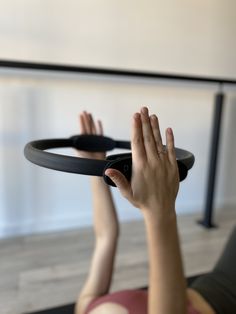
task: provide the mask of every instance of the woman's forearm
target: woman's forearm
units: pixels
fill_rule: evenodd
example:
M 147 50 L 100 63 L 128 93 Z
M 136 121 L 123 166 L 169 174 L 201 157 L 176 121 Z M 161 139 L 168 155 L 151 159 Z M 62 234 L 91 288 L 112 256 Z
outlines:
M 78 304 L 79 312 L 83 313 L 85 304 L 83 301 L 94 296 L 99 296 L 108 293 L 111 284 L 116 251 L 118 239 L 118 233 L 119 229 L 117 216 L 111 193 L 109 188 L 105 183 L 102 178 L 96 177 L 92 177 L 91 180 L 93 200 L 93 209 L 94 229 L 96 242 L 90 267 L 89 275 L 80 294 L 80 299 Z
M 130 183 L 126 180 L 125 176 L 114 169 L 107 169 L 106 174 L 113 180 L 123 196 L 132 204 L 143 212 L 147 233 L 150 269 L 149 280 L 149 314 L 186 314 L 186 291 L 177 229 L 176 218 L 174 207 L 179 187 L 179 174 L 174 145 L 174 136 L 171 128 L 166 129 L 166 146 L 163 145 L 157 115 L 150 115 L 147 107 L 142 107 L 139 113 L 134 113 L 132 124 L 132 138 L 131 142 L 132 152 L 132 175 Z
M 97 239 L 110 237 L 110 240 L 112 237 L 116 238 L 119 232 L 119 228 L 118 219 L 114 203 L 110 189 L 110 187 L 104 182 L 102 178 L 98 177 L 91 177 L 91 181 L 93 200 L 93 206 L 94 214 L 93 212 L 94 225 L 94 229 Z
M 148 314 L 186 314 L 186 286 L 183 269 L 179 242 L 175 212 L 173 210 L 171 214 L 164 215 L 161 217 L 157 217 L 153 212 L 146 210 L 148 211 L 144 211 L 144 219 L 146 228 L 148 245 L 149 259 L 149 309 Z M 162 213 L 166 213 L 164 209 Z

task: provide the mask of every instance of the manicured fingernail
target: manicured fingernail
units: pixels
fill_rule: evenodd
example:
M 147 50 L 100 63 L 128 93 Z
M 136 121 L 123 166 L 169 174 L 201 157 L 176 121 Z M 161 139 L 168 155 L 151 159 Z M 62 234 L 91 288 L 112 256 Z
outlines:
M 157 116 L 154 114 L 150 116 L 151 120 L 156 121 L 157 120 Z
M 146 107 L 142 107 L 141 110 L 142 113 L 144 114 L 148 114 L 148 108 Z
M 167 130 L 170 135 L 174 134 L 173 133 L 172 129 L 170 128 L 167 129 Z
M 105 172 L 105 176 L 106 175 L 110 177 L 114 177 L 113 173 L 109 171 L 109 170 L 108 168 Z
M 140 114 L 139 113 L 135 113 L 133 116 L 133 117 L 135 120 L 139 120 L 140 116 Z

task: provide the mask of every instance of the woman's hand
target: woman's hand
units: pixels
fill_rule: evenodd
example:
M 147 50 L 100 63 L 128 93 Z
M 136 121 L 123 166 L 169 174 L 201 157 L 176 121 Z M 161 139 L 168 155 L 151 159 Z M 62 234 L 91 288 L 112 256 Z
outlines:
M 81 134 L 92 135 L 103 135 L 103 128 L 102 123 L 99 119 L 97 122 L 97 126 L 95 123 L 92 114 L 88 113 L 84 110 L 79 116 L 79 120 L 80 130 Z M 80 157 L 92 159 L 105 159 L 107 153 L 103 152 L 93 152 L 77 150 Z
M 105 174 L 111 178 L 120 190 L 121 194 L 131 202 L 135 206 L 139 208 L 143 211 L 157 211 L 161 214 L 165 211 L 174 211 L 176 198 L 179 186 L 179 176 L 174 146 L 174 138 L 172 130 L 169 127 L 166 131 L 166 149 L 163 148 L 159 125 L 156 115 L 149 116 L 148 109 L 144 106 L 139 113 L 134 114 L 133 118 L 132 133 L 132 175 L 131 182 L 128 182 L 124 176 L 118 171 L 114 169 L 107 169 Z

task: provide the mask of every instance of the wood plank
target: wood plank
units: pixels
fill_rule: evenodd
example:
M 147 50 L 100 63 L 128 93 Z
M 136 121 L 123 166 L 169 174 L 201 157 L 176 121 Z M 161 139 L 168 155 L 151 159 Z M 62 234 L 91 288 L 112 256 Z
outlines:
M 83 229 L 35 235 L 24 237 L 0 240 L 0 314 L 19 314 L 28 311 L 34 311 L 74 302 L 86 278 L 88 271 L 94 243 L 93 232 L 91 228 L 83 228 Z M 178 216 L 178 223 L 186 275 L 199 274 L 210 270 L 218 258 L 236 221 L 236 210 L 232 207 L 215 213 L 221 227 L 210 231 L 204 229 L 195 222 L 200 215 L 194 214 L 182 215 Z M 142 221 L 133 221 L 121 224 L 121 233 L 118 248 L 112 287 L 112 291 L 123 289 L 147 286 L 148 272 L 148 264 L 145 229 Z

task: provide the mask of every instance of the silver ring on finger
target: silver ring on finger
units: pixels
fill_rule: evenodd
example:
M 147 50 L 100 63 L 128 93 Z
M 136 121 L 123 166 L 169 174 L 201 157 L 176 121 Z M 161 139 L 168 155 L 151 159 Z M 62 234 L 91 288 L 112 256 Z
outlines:
M 158 155 L 164 154 L 165 155 L 166 154 L 166 150 L 164 148 L 162 151 L 158 151 Z

